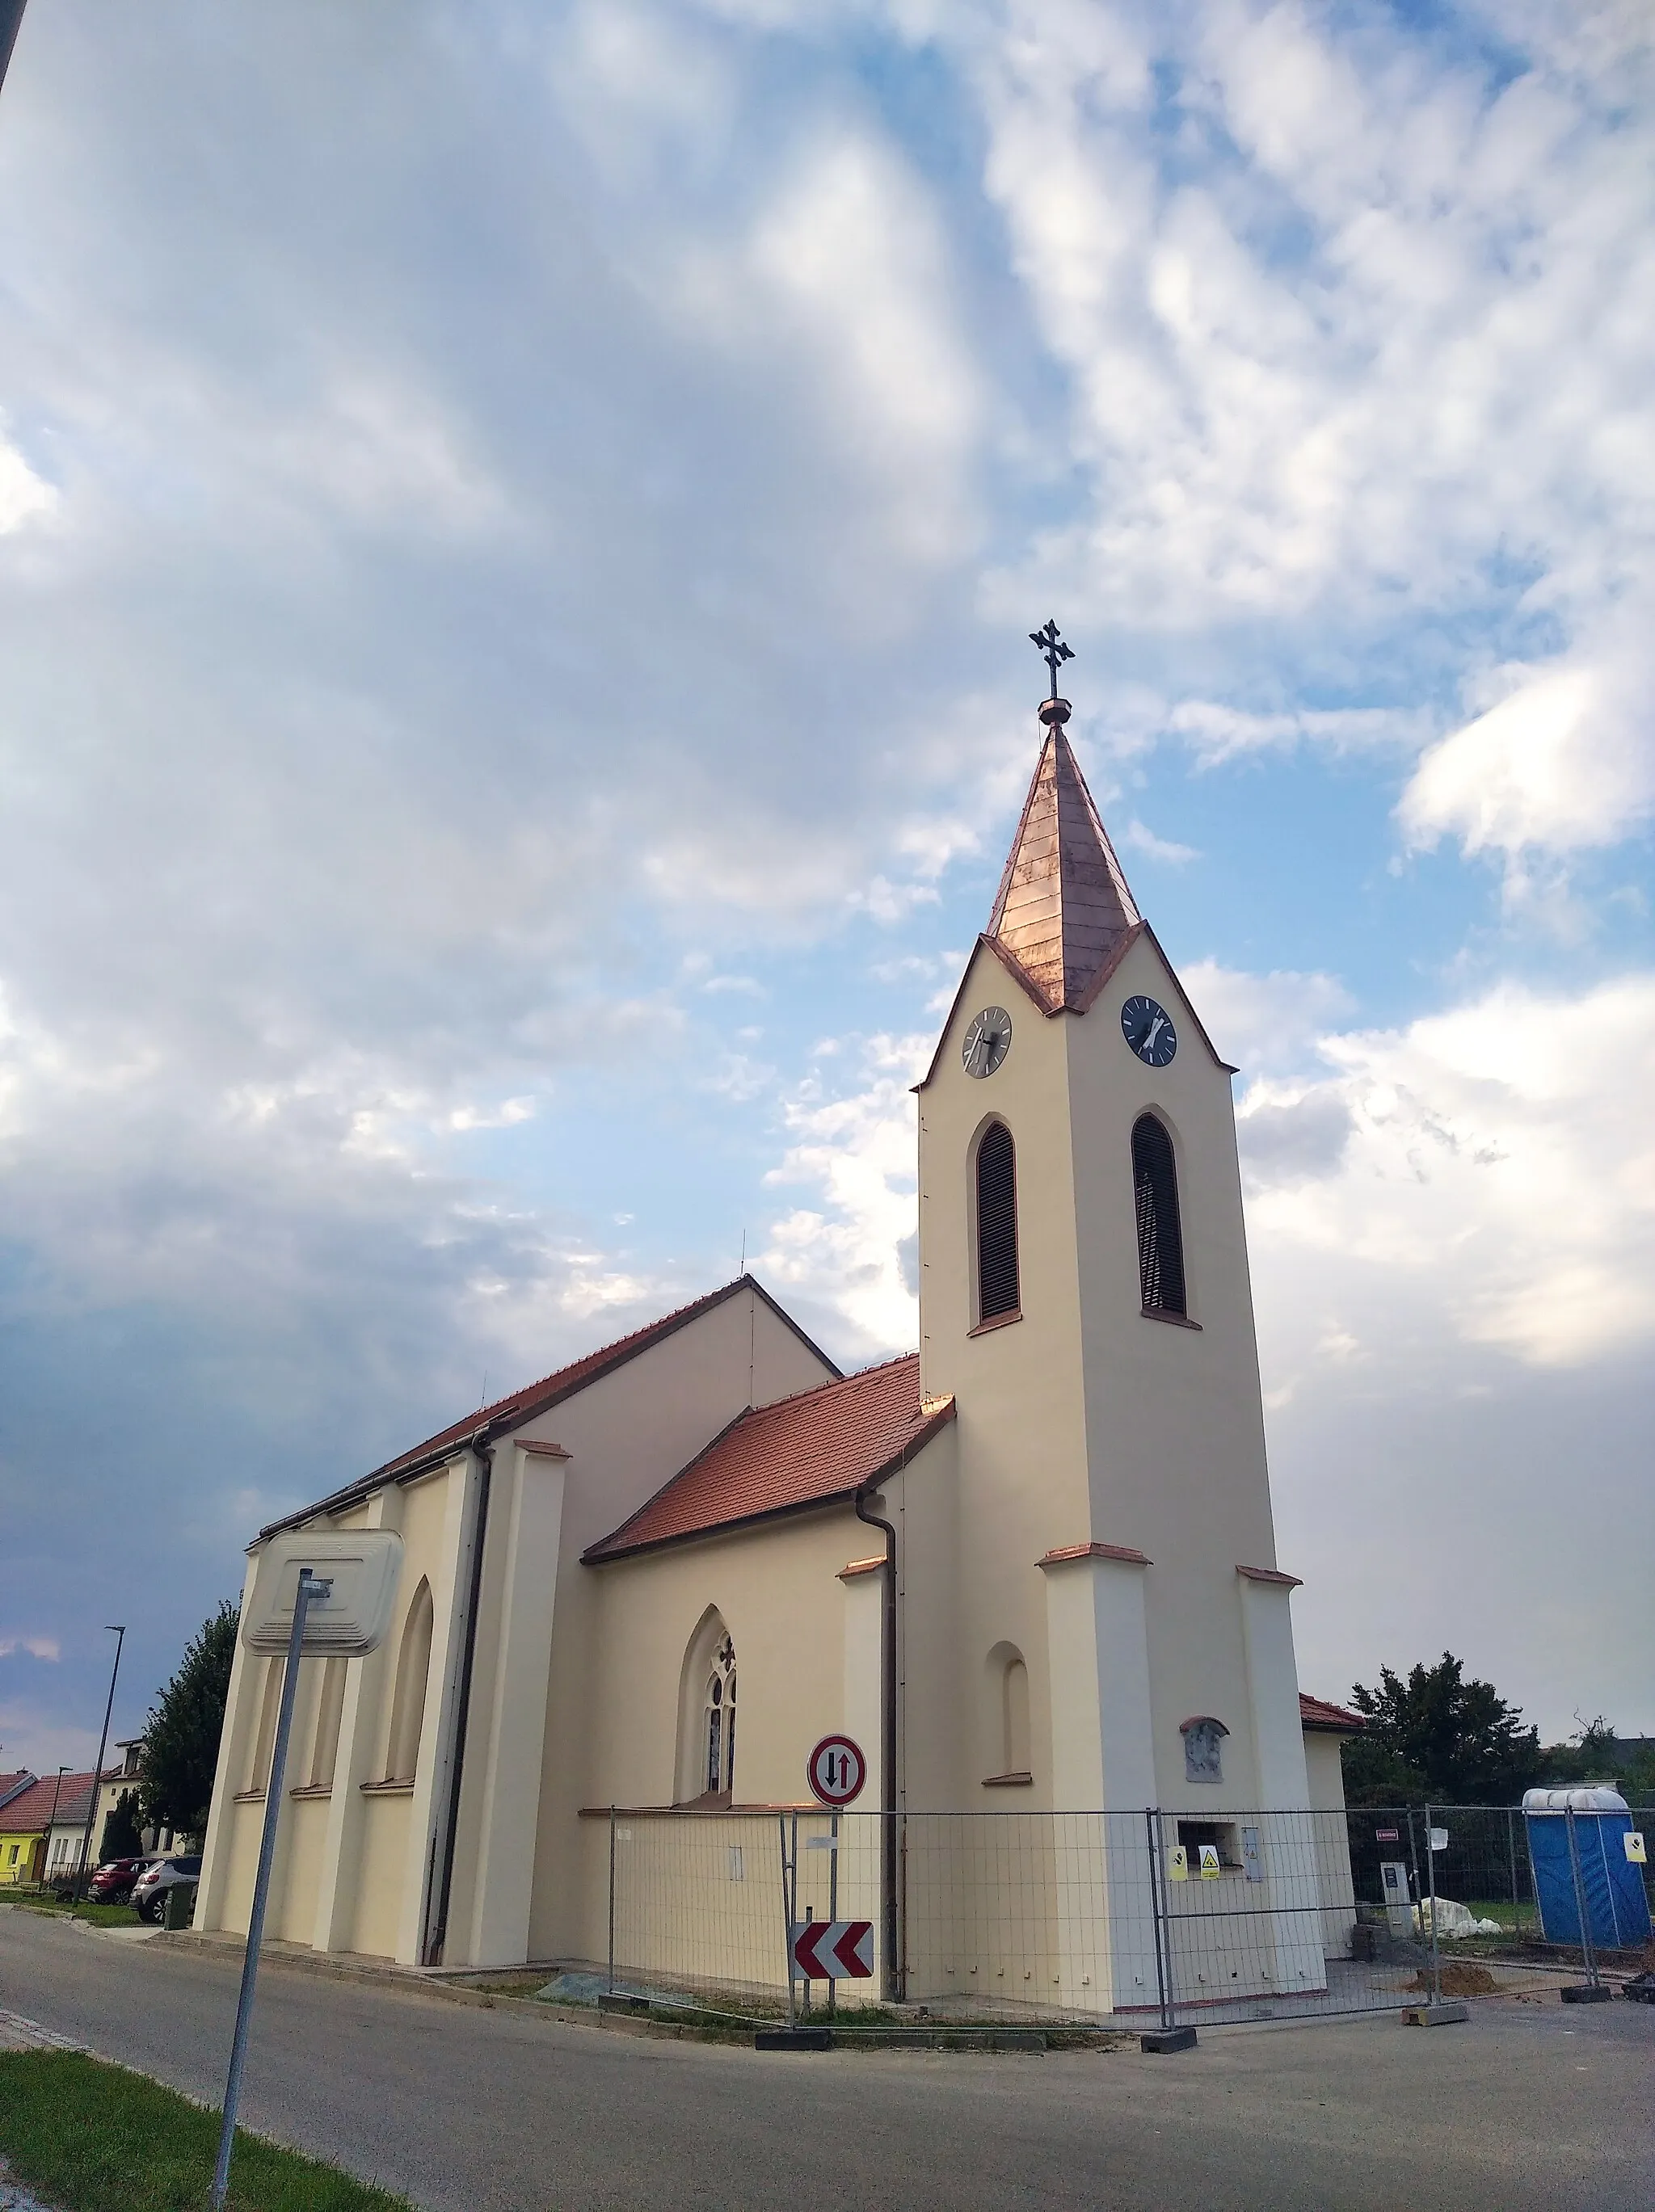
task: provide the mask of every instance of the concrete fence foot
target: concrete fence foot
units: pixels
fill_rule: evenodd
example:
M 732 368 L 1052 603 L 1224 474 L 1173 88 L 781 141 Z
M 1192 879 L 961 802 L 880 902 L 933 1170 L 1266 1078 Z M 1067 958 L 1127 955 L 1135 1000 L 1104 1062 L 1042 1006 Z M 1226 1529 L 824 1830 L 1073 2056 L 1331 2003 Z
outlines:
M 1468 2021 L 1470 2016 L 1469 2005 L 1463 2001 L 1445 2001 L 1440 2003 L 1414 2006 L 1405 2009 L 1402 2015 L 1404 2022 L 1410 2025 L 1433 2026 Z
M 1149 2054 L 1169 2054 L 1195 2048 L 1197 2044 L 1197 2033 L 1194 2027 L 1185 2026 L 1144 2033 L 1141 2037 L 1141 2051 Z

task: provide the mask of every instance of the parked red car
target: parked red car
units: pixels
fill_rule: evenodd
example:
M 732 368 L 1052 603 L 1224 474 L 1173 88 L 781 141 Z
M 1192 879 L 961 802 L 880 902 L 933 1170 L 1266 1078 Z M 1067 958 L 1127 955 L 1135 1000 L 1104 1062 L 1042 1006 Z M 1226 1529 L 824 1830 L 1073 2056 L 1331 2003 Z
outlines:
M 88 1894 L 94 1900 L 104 1903 L 118 1903 L 127 1901 L 140 1875 L 155 1862 L 159 1853 L 141 1856 L 118 1857 L 98 1867 L 91 1876 L 88 1885 Z

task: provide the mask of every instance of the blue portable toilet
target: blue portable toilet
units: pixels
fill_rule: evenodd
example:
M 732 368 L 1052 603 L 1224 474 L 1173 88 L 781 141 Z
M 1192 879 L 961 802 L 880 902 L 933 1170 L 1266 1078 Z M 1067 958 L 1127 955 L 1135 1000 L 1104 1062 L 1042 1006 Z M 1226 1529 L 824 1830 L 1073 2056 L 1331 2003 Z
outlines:
M 1602 1948 L 1637 1947 L 1651 1939 L 1652 1922 L 1642 1866 L 1628 1856 L 1624 1838 L 1634 1832 L 1633 1820 L 1622 1796 L 1605 1786 L 1529 1790 L 1523 1805 L 1536 1899 L 1545 1941 L 1576 1947 L 1582 1941 L 1575 1876 L 1570 1854 L 1567 1814 L 1573 1810 L 1574 1837 L 1591 1942 Z

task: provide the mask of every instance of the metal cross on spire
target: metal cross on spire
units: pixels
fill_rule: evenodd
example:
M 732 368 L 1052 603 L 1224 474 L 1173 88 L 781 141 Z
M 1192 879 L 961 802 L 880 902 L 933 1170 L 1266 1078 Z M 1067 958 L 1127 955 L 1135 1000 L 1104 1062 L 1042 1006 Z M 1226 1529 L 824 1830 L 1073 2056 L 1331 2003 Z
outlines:
M 1044 629 L 1029 634 L 1031 641 L 1036 645 L 1047 662 L 1050 673 L 1050 698 L 1055 701 L 1058 698 L 1057 676 L 1060 665 L 1074 657 L 1073 649 L 1062 641 L 1055 620 L 1050 618 Z

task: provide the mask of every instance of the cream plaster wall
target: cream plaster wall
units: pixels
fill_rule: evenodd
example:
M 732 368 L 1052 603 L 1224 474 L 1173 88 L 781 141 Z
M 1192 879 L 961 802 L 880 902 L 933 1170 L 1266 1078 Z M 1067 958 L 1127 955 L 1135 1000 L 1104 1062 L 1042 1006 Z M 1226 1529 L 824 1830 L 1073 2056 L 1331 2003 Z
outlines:
M 1046 1646 L 1046 1591 L 1036 1562 L 1047 1549 L 1086 1540 L 1090 1531 L 1074 1158 L 1070 1133 L 1065 1021 L 1045 1018 L 990 951 L 979 945 L 918 1109 L 922 1389 L 927 1396 L 955 1395 L 952 1583 L 947 1664 L 932 1694 L 954 1708 L 964 1693 L 969 1713 L 941 1770 L 924 1778 L 916 1763 L 909 1769 L 911 1802 L 1000 1808 L 1001 1793 L 985 1790 L 975 1750 L 983 1661 L 996 1643 L 1009 1642 L 1025 1656 L 1036 1743 L 1050 1737 L 1051 1700 Z M 1006 1121 L 1015 1144 L 1022 1319 L 976 1335 L 970 1225 L 974 1142 L 990 1114 Z M 974 1016 L 992 1003 L 1006 1007 L 1013 1023 L 1011 1052 L 988 1081 L 967 1078 L 960 1063 L 960 1042 Z M 928 1565 L 911 1541 L 906 1569 L 912 1634 Z M 1050 1759 L 1035 1758 L 1035 1784 L 1017 1802 L 1050 1805 Z M 908 1739 L 911 1760 L 923 1759 L 910 1679 Z
M 803 1766 L 810 1747 L 825 1732 L 845 1726 L 845 1594 L 839 1571 L 868 1552 L 868 1531 L 844 1505 L 587 1569 L 591 1692 L 577 1753 L 566 1769 L 548 1763 L 544 1782 L 530 1945 L 532 1956 L 600 1955 L 601 1898 L 581 1896 L 581 1806 L 662 1807 L 672 1804 L 677 1768 L 679 1684 L 685 1653 L 709 1606 L 718 1608 L 735 1647 L 739 1689 L 735 1796 L 738 1804 L 807 1804 Z
M 1340 1736 L 1321 1730 L 1305 1730 L 1303 1738 L 1310 1804 L 1318 1809 L 1315 1819 L 1316 1856 L 1324 1955 L 1329 1958 L 1348 1957 L 1355 1917 L 1355 1893 L 1342 1780 Z
M 582 1796 L 593 1594 L 578 1552 L 625 1519 L 749 1403 L 765 1403 L 829 1379 L 827 1365 L 749 1288 L 724 1301 L 525 1428 L 524 1438 L 565 1444 L 570 1458 L 553 1464 L 499 1438 L 478 1612 L 470 1721 L 445 1959 L 450 1964 L 523 1955 L 543 1797 L 570 1813 Z M 405 1551 L 393 1631 L 376 1655 L 350 1663 L 331 1797 L 284 1808 L 272 1896 L 282 1929 L 319 1948 L 417 1957 L 425 1925 L 426 1882 L 453 1750 L 478 1474 L 470 1453 L 407 1484 L 390 1485 L 340 1517 L 340 1524 L 399 1527 Z M 201 1925 L 245 1929 L 263 1801 L 234 1802 L 253 1753 L 265 1669 L 237 1645 L 207 1845 Z M 422 1577 L 432 1589 L 435 1621 L 418 1771 L 411 1795 L 362 1794 L 385 1774 L 392 1687 L 404 1624 Z M 318 1688 L 302 1679 L 287 1774 L 289 1789 L 308 1781 Z M 568 1625 L 553 1662 L 552 1621 Z
M 952 1662 L 955 1683 L 975 1682 L 985 1656 L 1001 1639 L 1020 1649 L 1028 1665 L 1036 1753 L 1031 1804 L 1064 1804 L 1081 1777 L 1100 1790 L 1110 1755 L 1079 1758 L 1075 1733 L 1124 1711 L 1120 1670 L 1082 1686 L 1053 1662 L 1052 1632 L 1068 1647 L 1037 1562 L 1045 1552 L 1089 1542 L 1136 1548 L 1153 1563 L 1141 1572 L 1149 1708 L 1147 1771 L 1142 1728 L 1115 1748 L 1113 1768 L 1141 1798 L 1215 1813 L 1267 1803 L 1258 1716 L 1269 1712 L 1269 1778 L 1303 1804 L 1304 1784 L 1288 1777 L 1299 1733 L 1290 1631 L 1253 1644 L 1258 1680 L 1251 1679 L 1237 1565 L 1273 1568 L 1275 1557 L 1229 1073 L 1208 1048 L 1179 983 L 1146 933 L 1086 1015 L 1046 1016 L 985 945 L 977 947 L 920 1103 L 920 1232 L 922 1388 L 958 1395 L 957 1584 Z M 970 1164 L 975 1138 L 989 1113 L 1005 1120 L 1017 1145 L 1021 1320 L 973 1335 Z M 1147 1109 L 1160 1115 L 1175 1142 L 1192 1328 L 1144 1316 L 1141 1301 L 1130 1146 L 1132 1124 Z M 1146 1068 L 1120 1036 L 1119 1005 L 1138 991 L 1159 999 L 1178 1025 L 1180 1049 L 1168 1069 Z M 1011 1050 L 995 1075 L 979 1082 L 964 1073 L 958 1048 L 970 1022 L 989 1003 L 1005 1006 L 1013 1021 Z M 1221 1785 L 1186 1782 L 1180 1721 L 1212 1712 L 1229 1728 Z M 990 1802 L 979 1777 L 956 1765 L 952 1802 Z M 1051 1794 L 1053 1746 L 1068 1777 Z M 1103 1664 L 1096 1619 L 1091 1645 Z
M 310 1797 L 285 1803 L 277 1838 L 287 1837 L 286 1878 L 279 1904 L 274 1899 L 265 1924 L 271 1934 L 283 1941 L 308 1944 L 313 1931 L 316 1900 L 326 1838 L 328 1800 Z
M 438 1591 L 453 1587 L 456 1503 L 466 1474 L 463 1461 L 405 1486 L 391 1486 L 340 1519 L 339 1525 L 399 1527 L 405 1547 L 392 1632 L 377 1654 L 349 1663 L 339 1746 L 329 1798 L 291 1798 L 307 1785 L 317 1723 L 321 1667 L 313 1658 L 301 1663 L 271 1883 L 271 1929 L 284 1937 L 322 1948 L 393 1954 L 410 1916 L 410 1869 L 392 1868 L 386 1857 L 393 1832 L 408 1848 L 412 1797 L 364 1798 L 361 1785 L 383 1778 L 388 1747 L 390 1689 L 407 1613 L 423 1577 Z M 237 1643 L 209 1834 L 197 1924 L 242 1934 L 246 1928 L 265 1806 L 264 1796 L 237 1797 L 249 1775 L 269 1664 Z M 433 1705 L 439 1704 L 448 1641 L 439 1633 L 434 1644 L 420 1765 L 429 1769 Z M 382 1817 L 383 1804 L 400 1806 L 400 1812 Z
M 1304 1731 L 1303 1742 L 1308 1779 L 1309 1803 L 1316 1808 L 1343 1813 L 1346 1808 L 1341 1756 L 1342 1740 L 1338 1735 L 1317 1730 Z
M 1081 1250 L 1081 1287 L 1094 1537 L 1140 1548 L 1154 1562 L 1147 1586 L 1159 1797 L 1165 1803 L 1188 1802 L 1179 1720 L 1194 1714 L 1214 1713 L 1232 1729 L 1215 1803 L 1238 1807 L 1279 1802 L 1264 1784 L 1246 1694 L 1246 1651 L 1235 1566 L 1275 1567 L 1275 1554 L 1230 1077 L 1206 1046 L 1177 977 L 1147 934 L 1137 940 L 1089 1015 L 1067 1022 Z M 1130 1155 L 1130 1128 L 1143 1111 L 1154 1110 L 1173 1135 L 1192 1330 L 1142 1317 Z M 1148 1069 L 1127 1047 L 1119 1030 L 1118 1007 L 1137 992 L 1158 998 L 1179 1029 L 1179 1050 L 1169 1068 Z M 1297 1740 L 1296 1682 L 1281 1717 Z

